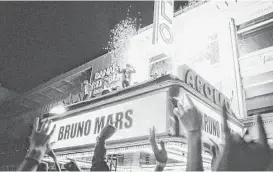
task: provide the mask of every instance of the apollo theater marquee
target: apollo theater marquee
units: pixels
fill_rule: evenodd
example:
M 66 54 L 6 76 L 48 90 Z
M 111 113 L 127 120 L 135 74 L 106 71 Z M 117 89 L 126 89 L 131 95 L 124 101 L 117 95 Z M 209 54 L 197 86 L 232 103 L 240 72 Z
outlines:
M 173 66 L 171 49 L 174 38 L 171 30 L 173 15 L 173 1 L 155 1 L 154 31 L 153 33 L 154 55 L 149 58 L 150 74 L 154 79 L 146 81 L 140 84 L 136 85 L 85 101 L 70 105 L 70 110 L 61 115 L 50 117 L 56 125 L 56 132 L 53 139 L 57 143 L 53 146 L 60 159 L 72 158 L 85 156 L 90 157 L 92 156 L 96 138 L 103 127 L 108 124 L 113 124 L 117 129 L 117 133 L 107 142 L 107 155 L 121 155 L 128 159 L 134 155 L 140 156 L 132 161 L 139 166 L 137 170 L 146 169 L 142 164 L 142 154 L 151 154 L 151 150 L 149 140 L 149 129 L 154 126 L 158 135 L 158 139 L 166 141 L 166 146 L 169 158 L 175 162 L 186 163 L 187 143 L 183 127 L 176 119 L 173 113 L 174 104 L 170 101 L 170 97 L 178 97 L 182 98 L 185 94 L 189 95 L 195 106 L 201 112 L 203 119 L 203 143 L 210 144 L 210 140 L 220 144 L 223 140 L 223 129 L 222 106 L 226 105 L 228 112 L 228 124 L 232 131 L 238 133 L 242 133 L 243 124 L 235 117 L 231 109 L 230 102 L 224 95 L 186 65 L 180 66 L 177 71 L 177 75 L 172 75 Z M 127 168 L 125 163 L 118 162 L 118 171 Z M 208 167 L 210 166 L 210 159 L 206 153 L 204 160 Z M 161 66 L 159 71 L 157 66 Z

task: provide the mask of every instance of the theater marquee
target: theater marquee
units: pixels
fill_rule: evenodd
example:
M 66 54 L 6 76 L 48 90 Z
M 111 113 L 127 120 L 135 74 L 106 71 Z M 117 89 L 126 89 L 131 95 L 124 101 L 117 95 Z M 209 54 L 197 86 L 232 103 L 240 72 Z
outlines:
M 107 99 L 107 102 L 101 101 L 86 105 L 82 108 L 67 112 L 66 116 L 56 116 L 53 120 L 57 127 L 54 137 L 52 141 L 57 141 L 53 148 L 60 151 L 70 149 L 76 149 L 87 148 L 96 142 L 96 138 L 104 126 L 108 124 L 114 124 L 118 131 L 109 140 L 109 146 L 113 143 L 127 144 L 127 143 L 147 141 L 150 127 L 155 126 L 157 134 L 161 136 L 185 136 L 185 132 L 174 116 L 172 103 L 170 97 L 183 97 L 184 94 L 188 94 L 196 107 L 201 113 L 203 117 L 203 141 L 208 143 L 211 139 L 218 143 L 223 140 L 223 120 L 221 111 L 221 107 L 225 105 L 229 107 L 229 100 L 223 95 L 189 68 L 183 66 L 179 72 L 179 76 L 180 80 L 169 75 L 157 80 L 150 82 L 145 86 L 138 88 L 129 93 L 118 92 L 115 97 Z M 229 115 L 228 125 L 234 133 L 242 133 L 242 125 L 235 116 Z M 228 108 L 229 114 L 233 113 L 230 107 Z M 136 95 L 132 97 L 132 92 Z
M 222 142 L 224 138 L 223 133 L 224 133 L 223 128 L 223 118 L 221 112 L 220 113 L 212 109 L 205 105 L 195 98 L 193 97 L 191 97 L 192 102 L 201 114 L 203 118 L 202 131 L 203 129 L 203 139 L 201 139 L 205 142 L 210 142 L 210 139 L 217 143 L 221 143 Z M 228 120 L 228 125 L 232 133 L 237 133 L 241 134 L 242 132 L 242 126 L 239 125 L 230 120 Z
M 162 92 L 157 94 L 151 95 L 133 100 L 129 100 L 123 103 L 118 104 L 92 111 L 80 113 L 74 116 L 54 121 L 57 127 L 56 129 L 56 133 L 53 140 L 57 141 L 53 149 L 69 148 L 73 147 L 82 146 L 95 143 L 97 137 L 103 127 L 107 124 L 115 123 L 117 131 L 113 137 L 108 141 L 113 141 L 127 139 L 132 139 L 149 135 L 149 129 L 154 125 L 158 133 L 167 133 L 168 129 L 167 128 L 167 92 Z
M 186 65 L 182 65 L 178 70 L 178 77 L 188 86 L 196 91 L 195 94 L 189 93 L 192 91 L 187 91 L 181 88 L 179 92 L 179 97 L 183 98 L 185 94 L 189 95 L 194 105 L 197 109 L 202 115 L 203 119 L 203 123 L 202 127 L 203 131 L 203 142 L 210 142 L 210 139 L 217 143 L 223 142 L 223 119 L 221 110 L 224 105 L 226 105 L 229 116 L 228 124 L 231 132 L 241 134 L 243 130 L 242 129 L 243 125 L 235 116 L 231 108 L 228 98 L 207 82 L 194 71 Z M 210 102 L 216 106 L 219 108 L 215 108 L 209 105 L 209 103 L 204 103 L 204 100 L 201 100 L 201 97 L 205 98 L 205 102 Z M 183 126 L 180 129 L 180 134 L 185 136 L 185 131 L 183 131 Z

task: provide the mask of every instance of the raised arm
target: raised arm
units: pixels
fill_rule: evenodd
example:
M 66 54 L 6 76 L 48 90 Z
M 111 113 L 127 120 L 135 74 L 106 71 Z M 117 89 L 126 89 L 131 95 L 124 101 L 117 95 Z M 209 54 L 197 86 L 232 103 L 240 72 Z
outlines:
M 47 153 L 49 157 L 50 156 L 54 161 L 55 165 L 57 171 L 61 172 L 61 169 L 58 162 L 54 152 L 55 151 L 51 150 Z
M 94 154 L 92 160 L 92 164 L 91 171 L 108 171 L 109 169 L 105 161 L 106 148 L 105 150 L 105 141 L 111 137 L 116 131 L 116 129 L 115 127 L 111 125 L 108 125 L 104 127 L 97 138 L 97 142 L 95 146 Z
M 166 165 L 166 163 L 168 159 L 167 152 L 165 148 L 165 144 L 162 140 L 160 143 L 161 147 L 161 151 L 158 147 L 156 141 L 155 130 L 154 126 L 153 129 L 150 129 L 150 138 L 149 138 L 151 146 L 155 156 L 156 160 L 156 164 L 155 171 L 163 171 Z
M 47 121 L 43 123 L 40 130 L 39 129 L 39 118 L 36 118 L 33 129 L 32 134 L 30 138 L 30 144 L 29 151 L 21 164 L 18 169 L 18 171 L 36 171 L 38 166 L 41 162 L 45 154 L 49 147 L 53 146 L 50 142 L 50 140 L 53 135 L 55 130 L 55 124 L 53 128 L 52 127 L 52 121 Z
M 185 130 L 187 135 L 186 136 L 188 140 L 188 146 L 187 165 L 186 170 L 189 171 L 203 171 L 202 152 L 201 131 L 202 121 L 202 117 L 201 115 L 194 106 L 190 98 L 185 94 L 183 103 L 182 100 L 178 100 L 177 107 L 178 108 L 174 108 L 174 114 L 178 117 L 179 121 Z
M 217 164 L 216 171 L 262 171 L 266 170 L 269 166 L 272 159 L 272 155 L 271 154 L 269 145 L 268 145 L 266 132 L 263 124 L 261 116 L 259 115 L 254 116 L 254 125 L 252 129 L 253 133 L 257 133 L 257 138 L 249 137 L 254 139 L 250 140 L 245 140 L 250 133 L 246 132 L 245 135 L 246 137 L 242 137 L 238 134 L 233 134 L 231 133 L 227 123 L 227 111 L 225 105 L 223 108 L 223 121 L 225 136 L 225 142 L 222 153 Z
M 136 71 L 134 67 L 132 67 L 130 68 L 132 73 L 136 73 Z

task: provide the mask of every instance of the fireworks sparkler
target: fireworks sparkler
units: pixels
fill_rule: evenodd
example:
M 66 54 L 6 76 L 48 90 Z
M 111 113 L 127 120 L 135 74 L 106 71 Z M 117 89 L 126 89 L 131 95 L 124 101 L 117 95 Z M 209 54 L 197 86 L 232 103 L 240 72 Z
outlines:
M 111 30 L 110 41 L 109 40 L 108 45 L 105 49 L 112 53 L 112 57 L 111 62 L 113 64 L 124 64 L 124 63 L 126 59 L 125 55 L 130 43 L 130 38 L 137 34 L 138 28 L 141 26 L 139 25 L 138 27 L 138 22 L 136 18 L 132 18 L 128 17 L 128 13 L 126 18 L 127 19 L 125 19 L 121 21 Z M 129 9 L 128 12 L 129 14 Z

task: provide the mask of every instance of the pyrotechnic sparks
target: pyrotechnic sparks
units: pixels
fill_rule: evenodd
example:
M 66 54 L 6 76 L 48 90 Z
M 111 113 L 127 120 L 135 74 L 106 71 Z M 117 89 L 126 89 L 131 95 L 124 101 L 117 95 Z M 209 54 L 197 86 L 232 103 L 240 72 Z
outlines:
M 141 26 L 139 25 L 138 27 L 138 22 L 136 18 L 133 19 L 129 17 L 127 17 L 127 18 L 121 21 L 111 30 L 110 41 L 109 40 L 108 45 L 105 49 L 112 53 L 112 64 L 123 64 L 126 58 L 125 59 L 125 55 L 130 43 L 130 38 L 137 34 L 138 28 Z

